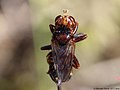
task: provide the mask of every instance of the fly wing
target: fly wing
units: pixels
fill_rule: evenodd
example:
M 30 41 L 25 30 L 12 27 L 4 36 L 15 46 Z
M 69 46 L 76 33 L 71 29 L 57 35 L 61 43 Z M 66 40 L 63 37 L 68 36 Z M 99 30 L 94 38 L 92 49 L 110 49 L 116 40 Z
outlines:
M 52 49 L 53 53 L 52 51 L 53 60 L 55 64 L 55 66 L 54 64 L 56 71 L 57 69 L 58 79 L 59 79 L 63 82 L 64 82 L 70 79 L 72 70 L 72 66 L 74 55 L 74 51 L 75 45 L 74 47 L 74 42 L 70 41 L 65 45 L 60 45 L 55 41 L 53 41 L 52 44 Z

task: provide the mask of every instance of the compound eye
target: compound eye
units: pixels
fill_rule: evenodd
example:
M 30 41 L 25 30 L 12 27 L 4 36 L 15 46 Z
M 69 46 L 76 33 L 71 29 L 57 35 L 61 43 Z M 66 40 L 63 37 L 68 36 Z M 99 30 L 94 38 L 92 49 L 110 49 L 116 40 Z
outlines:
M 75 19 L 71 16 L 69 16 L 69 19 L 74 23 L 75 23 Z
M 61 17 L 63 16 L 59 15 L 55 18 L 55 22 Z

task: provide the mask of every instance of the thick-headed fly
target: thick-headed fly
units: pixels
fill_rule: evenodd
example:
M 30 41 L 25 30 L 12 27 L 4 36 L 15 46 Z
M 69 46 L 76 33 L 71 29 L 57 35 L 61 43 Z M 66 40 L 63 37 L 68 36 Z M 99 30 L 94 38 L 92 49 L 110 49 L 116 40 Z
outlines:
M 55 83 L 59 85 L 63 82 L 65 82 L 69 80 L 71 78 L 72 74 L 72 68 L 78 69 L 80 66 L 80 65 L 75 55 L 75 43 L 76 43 L 85 39 L 86 39 L 87 35 L 83 33 L 80 33 L 76 34 L 78 28 L 78 24 L 72 16 L 66 15 L 58 15 L 55 19 L 55 25 L 51 24 L 49 25 L 50 29 L 50 30 L 52 34 L 51 44 L 49 45 L 48 45 L 41 47 L 41 50 L 50 50 L 50 51 L 47 56 L 47 61 L 49 65 L 49 69 L 47 73 L 49 74 L 51 78 Z

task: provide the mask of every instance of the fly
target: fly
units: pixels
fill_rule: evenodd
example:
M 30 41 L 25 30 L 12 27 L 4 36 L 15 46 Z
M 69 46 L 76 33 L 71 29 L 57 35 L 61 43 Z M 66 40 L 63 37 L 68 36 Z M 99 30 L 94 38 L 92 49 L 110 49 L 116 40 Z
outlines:
M 49 74 L 51 78 L 58 86 L 58 90 L 61 90 L 59 89 L 62 83 L 67 81 L 71 78 L 72 74 L 72 70 L 74 66 L 75 69 L 77 69 L 81 66 L 80 65 L 77 58 L 76 59 L 75 52 L 75 43 L 76 43 L 83 40 L 87 38 L 87 35 L 83 33 L 78 33 L 78 34 L 76 33 L 78 28 L 78 24 L 74 18 L 74 17 L 67 15 L 58 15 L 55 19 L 55 25 L 51 24 L 49 25 L 50 29 L 50 30 L 52 34 L 51 44 L 49 45 L 48 45 L 41 47 L 41 50 L 50 50 L 50 51 L 46 57 L 47 57 L 47 61 L 49 65 L 49 69 L 47 73 Z

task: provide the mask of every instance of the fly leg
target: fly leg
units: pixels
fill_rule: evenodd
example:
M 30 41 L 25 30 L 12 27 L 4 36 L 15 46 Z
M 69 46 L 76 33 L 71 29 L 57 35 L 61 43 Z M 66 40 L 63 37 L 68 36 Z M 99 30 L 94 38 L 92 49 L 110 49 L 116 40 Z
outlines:
M 47 63 L 50 65 L 54 64 L 52 56 L 52 52 L 49 52 L 46 57 L 47 57 Z
M 52 52 L 49 52 L 47 56 L 46 55 L 47 59 L 47 63 L 49 64 L 49 69 L 47 73 L 49 74 L 50 73 L 53 71 L 54 71 L 54 64 L 52 56 Z
M 48 74 L 49 74 L 52 80 L 57 83 L 58 82 L 58 78 L 57 71 L 54 66 L 54 60 L 53 62 L 52 52 L 49 52 L 47 56 L 47 61 L 49 65 L 49 69 L 47 73 Z
M 87 34 L 81 33 L 77 33 L 79 34 L 75 34 L 73 37 L 73 41 L 75 42 L 78 42 L 83 40 L 87 38 Z
M 55 26 L 51 24 L 50 23 L 49 27 L 52 33 L 55 31 Z
M 51 50 L 51 45 L 47 45 L 42 47 L 41 46 L 41 50 Z
M 57 71 L 54 66 L 53 57 L 52 56 L 52 52 L 49 52 L 47 56 L 47 61 L 49 65 L 49 69 L 47 73 L 49 74 L 51 78 L 57 85 L 58 90 L 62 90 L 61 87 L 62 82 L 63 81 L 59 80 L 58 76 Z
M 77 69 L 81 66 L 80 65 L 76 57 L 75 58 L 75 54 L 73 58 L 75 59 L 73 59 L 73 63 L 72 66 L 76 69 Z

